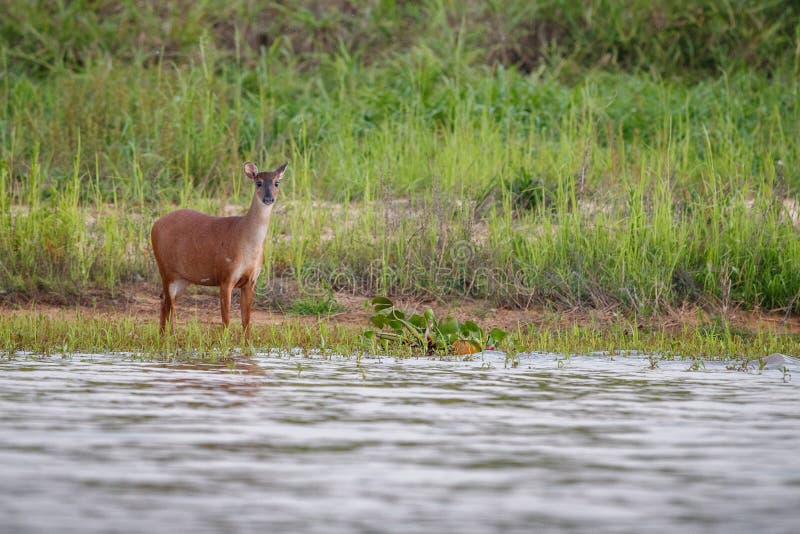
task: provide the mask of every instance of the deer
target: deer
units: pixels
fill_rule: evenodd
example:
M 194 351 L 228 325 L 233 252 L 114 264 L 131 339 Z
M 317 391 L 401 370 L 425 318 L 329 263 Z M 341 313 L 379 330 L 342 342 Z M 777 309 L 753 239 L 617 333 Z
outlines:
M 187 209 L 181 209 L 158 218 L 151 228 L 151 243 L 162 282 L 160 325 L 160 334 L 165 335 L 167 321 L 170 325 L 170 333 L 174 334 L 175 312 L 175 299 L 191 284 L 220 287 L 220 304 L 223 327 L 229 327 L 232 290 L 239 287 L 241 293 L 240 303 L 242 324 L 245 338 L 249 338 L 252 307 L 256 283 L 263 264 L 264 244 L 270 218 L 280 182 L 289 163 L 285 163 L 272 171 L 260 172 L 253 162 L 245 162 L 243 168 L 245 176 L 254 182 L 255 192 L 248 212 L 244 216 L 218 217 Z

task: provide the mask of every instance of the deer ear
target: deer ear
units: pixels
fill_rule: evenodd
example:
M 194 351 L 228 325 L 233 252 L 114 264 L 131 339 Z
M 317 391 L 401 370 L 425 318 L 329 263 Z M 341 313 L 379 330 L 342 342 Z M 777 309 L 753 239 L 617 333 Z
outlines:
M 273 173 L 277 178 L 281 177 L 284 173 L 288 165 L 288 162 L 282 165 L 276 169 Z
M 247 177 L 252 180 L 256 179 L 258 172 L 256 165 L 251 162 L 246 162 L 244 165 L 244 172 Z

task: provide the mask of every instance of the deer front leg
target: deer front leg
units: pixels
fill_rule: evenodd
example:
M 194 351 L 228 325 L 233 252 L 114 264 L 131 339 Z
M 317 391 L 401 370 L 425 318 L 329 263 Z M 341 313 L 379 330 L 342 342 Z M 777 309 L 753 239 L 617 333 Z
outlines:
M 251 310 L 254 299 L 255 280 L 247 282 L 241 289 L 241 297 L 240 302 L 242 323 L 245 339 L 249 339 L 250 333 Z
M 223 281 L 220 286 L 220 301 L 222 321 L 225 328 L 227 328 L 230 322 L 230 310 L 233 285 L 232 281 Z

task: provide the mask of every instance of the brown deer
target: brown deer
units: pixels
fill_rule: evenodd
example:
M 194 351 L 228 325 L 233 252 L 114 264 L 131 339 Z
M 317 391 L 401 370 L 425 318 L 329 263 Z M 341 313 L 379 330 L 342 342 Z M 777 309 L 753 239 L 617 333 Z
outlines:
M 183 209 L 167 214 L 154 222 L 151 232 L 151 242 L 163 285 L 160 322 L 160 328 L 163 335 L 168 319 L 170 323 L 170 331 L 174 333 L 175 299 L 190 284 L 220 287 L 220 300 L 222 320 L 225 327 L 229 326 L 232 289 L 241 288 L 240 308 L 245 337 L 249 336 L 250 319 L 255 287 L 263 262 L 264 242 L 273 205 L 278 193 L 278 186 L 288 164 L 287 162 L 271 172 L 259 172 L 255 164 L 248 162 L 244 165 L 244 174 L 255 183 L 256 190 L 250 208 L 244 216 L 226 217 L 214 217 L 193 210 Z

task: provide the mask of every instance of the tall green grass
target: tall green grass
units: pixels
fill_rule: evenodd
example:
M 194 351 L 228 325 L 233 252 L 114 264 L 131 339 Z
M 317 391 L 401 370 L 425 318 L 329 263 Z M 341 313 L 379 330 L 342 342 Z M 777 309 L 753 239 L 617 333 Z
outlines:
M 74 295 L 94 286 L 111 290 L 127 280 L 157 280 L 147 238 L 153 218 L 180 205 L 222 214 L 227 204 L 246 206 L 252 193 L 241 174 L 241 163 L 250 158 L 264 167 L 289 160 L 290 169 L 272 222 L 261 299 L 277 291 L 277 278 L 292 278 L 306 291 L 407 294 L 431 298 L 456 294 L 494 299 L 498 304 L 615 307 L 646 315 L 686 302 L 795 311 L 800 290 L 800 240 L 796 225 L 800 122 L 797 54 L 747 29 L 757 25 L 780 44 L 799 42 L 793 7 L 784 20 L 771 16 L 781 3 L 750 9 L 734 3 L 681 13 L 681 1 L 664 10 L 665 23 L 695 28 L 674 37 L 676 49 L 644 44 L 647 24 L 657 13 L 643 3 L 597 16 L 609 3 L 587 2 L 576 12 L 571 3 L 541 2 L 532 16 L 521 3 L 508 2 L 509 11 L 470 2 L 466 12 L 495 13 L 489 27 L 555 20 L 571 29 L 530 67 L 478 38 L 476 23 L 447 2 L 429 2 L 415 8 L 390 2 L 364 3 L 371 15 L 346 23 L 329 9 L 269 7 L 278 18 L 261 31 L 291 36 L 254 47 L 254 23 L 243 15 L 244 6 L 201 2 L 186 8 L 184 30 L 169 25 L 178 12 L 135 12 L 129 2 L 108 3 L 106 15 L 79 2 L 12 12 L 21 25 L 3 28 L 0 122 L 0 287 L 5 291 L 45 290 Z M 140 29 L 162 22 L 172 33 L 152 29 L 165 42 L 154 56 L 123 27 L 117 44 L 105 25 L 121 19 Z M 410 21 L 424 20 L 419 34 L 390 43 Z M 754 48 L 751 56 L 734 59 L 745 33 Z M 593 56 L 591 44 L 616 50 L 611 61 Z M 81 8 L 82 17 L 63 29 L 53 23 Z M 230 19 L 229 44 L 210 22 Z M 672 58 L 686 64 L 690 76 L 668 68 Z M 573 54 L 558 48 L 558 43 L 582 42 Z M 722 25 L 709 29 L 690 17 L 705 17 Z M 298 28 L 314 27 L 304 42 Z

